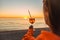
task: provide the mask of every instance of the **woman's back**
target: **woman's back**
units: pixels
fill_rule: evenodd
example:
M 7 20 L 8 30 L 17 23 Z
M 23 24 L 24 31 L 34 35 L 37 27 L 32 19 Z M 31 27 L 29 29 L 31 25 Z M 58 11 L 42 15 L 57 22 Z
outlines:
M 56 35 L 51 32 L 46 31 L 42 31 L 40 35 L 37 36 L 35 40 L 60 40 L 60 37 Z

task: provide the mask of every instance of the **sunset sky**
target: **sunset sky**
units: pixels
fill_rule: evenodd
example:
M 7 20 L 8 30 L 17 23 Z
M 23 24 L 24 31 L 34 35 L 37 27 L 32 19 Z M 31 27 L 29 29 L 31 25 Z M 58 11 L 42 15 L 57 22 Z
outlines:
M 42 4 L 42 0 L 0 0 L 0 17 L 29 17 L 28 10 L 29 9 L 32 16 L 35 17 L 43 17 L 43 13 Z

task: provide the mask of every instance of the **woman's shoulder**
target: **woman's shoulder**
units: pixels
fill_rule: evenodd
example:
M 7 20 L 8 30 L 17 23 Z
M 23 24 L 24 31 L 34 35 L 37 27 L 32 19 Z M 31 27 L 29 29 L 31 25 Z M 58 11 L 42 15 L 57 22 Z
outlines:
M 41 35 L 40 33 L 36 38 L 36 40 L 60 40 L 60 37 L 59 37 L 51 32 L 45 31 L 41 31 Z

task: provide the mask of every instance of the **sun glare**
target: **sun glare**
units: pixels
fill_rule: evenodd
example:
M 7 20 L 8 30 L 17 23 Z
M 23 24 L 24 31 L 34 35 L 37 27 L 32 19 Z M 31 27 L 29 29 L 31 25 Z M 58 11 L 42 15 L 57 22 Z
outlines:
M 28 19 L 27 15 L 26 17 L 25 15 L 24 19 Z

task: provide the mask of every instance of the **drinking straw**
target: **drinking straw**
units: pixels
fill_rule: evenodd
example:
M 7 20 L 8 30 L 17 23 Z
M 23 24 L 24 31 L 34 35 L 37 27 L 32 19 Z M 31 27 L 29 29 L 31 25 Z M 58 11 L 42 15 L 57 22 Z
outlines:
M 29 16 L 32 17 L 29 10 L 28 9 Z

